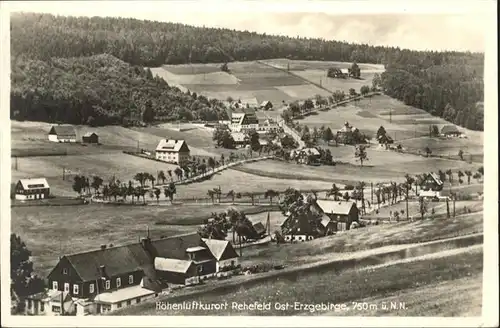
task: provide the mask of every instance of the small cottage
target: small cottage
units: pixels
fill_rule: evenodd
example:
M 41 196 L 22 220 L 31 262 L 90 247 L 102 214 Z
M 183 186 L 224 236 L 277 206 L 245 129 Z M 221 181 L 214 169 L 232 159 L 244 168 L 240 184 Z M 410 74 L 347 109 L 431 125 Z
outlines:
M 273 104 L 270 101 L 266 100 L 267 101 L 263 101 L 260 105 L 260 108 L 264 110 L 269 110 L 273 108 Z
M 440 193 L 442 190 L 444 185 L 442 180 L 440 179 L 438 175 L 433 172 L 430 172 L 432 173 L 427 174 L 420 185 L 419 196 L 424 197 L 440 197 Z
M 98 135 L 94 132 L 86 132 L 82 137 L 82 142 L 87 143 L 93 143 L 97 144 L 99 142 L 98 137 Z
M 48 140 L 54 142 L 69 142 L 73 143 L 77 141 L 76 133 L 75 129 L 71 126 L 66 126 L 59 125 L 55 126 L 52 126 L 48 134 Z
M 14 195 L 15 193 L 15 199 L 20 200 L 28 200 L 45 199 L 49 197 L 50 193 L 50 188 L 48 183 L 45 178 L 34 178 L 30 179 L 20 179 L 15 186 Z
M 25 300 L 25 314 L 28 315 L 56 316 L 61 315 L 71 315 L 76 313 L 76 306 L 73 301 L 70 294 L 67 292 L 52 290 L 48 290 L 33 295 L 29 295 Z
M 203 239 L 203 241 L 215 258 L 216 260 L 216 272 L 224 271 L 227 268 L 234 268 L 239 265 L 239 257 L 236 251 L 230 242 L 225 240 L 207 239 Z
M 445 125 L 441 128 L 440 132 L 441 136 L 448 137 L 457 137 L 461 135 L 462 134 L 455 125 Z

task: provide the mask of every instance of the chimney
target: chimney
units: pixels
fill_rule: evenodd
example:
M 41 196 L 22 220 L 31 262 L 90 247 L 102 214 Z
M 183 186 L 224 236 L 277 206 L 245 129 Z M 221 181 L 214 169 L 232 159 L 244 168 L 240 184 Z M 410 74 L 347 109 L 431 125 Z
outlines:
M 101 250 L 105 250 L 107 247 L 107 245 L 103 244 L 100 246 Z
M 175 143 L 179 142 L 177 141 L 179 140 L 175 140 Z
M 99 270 L 100 276 L 102 277 L 106 277 L 105 265 L 100 265 Z

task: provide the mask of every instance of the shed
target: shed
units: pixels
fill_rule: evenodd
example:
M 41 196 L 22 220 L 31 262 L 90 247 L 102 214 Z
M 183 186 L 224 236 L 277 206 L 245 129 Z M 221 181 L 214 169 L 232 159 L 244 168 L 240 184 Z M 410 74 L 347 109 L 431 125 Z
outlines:
M 82 137 L 82 142 L 87 143 L 97 143 L 99 142 L 98 137 L 98 135 L 94 132 L 86 132 Z

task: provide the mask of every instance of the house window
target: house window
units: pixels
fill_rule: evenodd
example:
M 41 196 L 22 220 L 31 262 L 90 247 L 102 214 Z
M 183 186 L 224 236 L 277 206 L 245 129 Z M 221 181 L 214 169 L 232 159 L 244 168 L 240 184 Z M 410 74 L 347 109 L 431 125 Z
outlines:
M 118 289 L 121 285 L 121 278 L 117 278 L 116 281 L 116 286 Z
M 105 284 L 105 289 L 108 289 L 106 290 L 110 289 L 110 280 L 107 280 Z
M 133 280 L 133 275 L 129 275 L 129 284 L 133 284 L 134 278 Z
M 128 300 L 127 303 L 128 306 L 132 304 L 132 301 L 130 300 Z
M 57 313 L 61 312 L 60 311 L 60 307 L 58 306 L 52 306 L 52 312 Z
M 120 302 L 118 303 L 117 304 L 117 308 L 121 308 L 122 307 L 122 303 Z
M 200 274 L 200 276 L 203 272 L 203 267 L 201 264 L 198 268 L 198 274 Z
M 69 283 L 65 283 L 64 286 L 64 292 L 69 292 L 70 288 Z
M 90 284 L 89 287 L 89 291 L 90 293 L 94 293 L 94 284 Z
M 79 285 L 75 284 L 73 286 L 73 294 L 78 294 L 79 292 Z
M 63 269 L 63 274 L 68 274 L 68 269 L 66 268 Z
M 42 301 L 40 304 L 40 312 L 44 312 L 45 308 L 44 310 L 45 303 Z
M 28 305 L 28 309 L 31 309 L 32 307 L 32 305 L 33 301 L 31 300 L 29 300 L 27 301 Z
M 54 290 L 58 290 L 58 282 L 57 281 L 53 281 L 52 285 L 52 289 Z
M 138 297 L 136 300 L 136 303 L 140 303 L 141 301 L 140 297 L 139 299 Z

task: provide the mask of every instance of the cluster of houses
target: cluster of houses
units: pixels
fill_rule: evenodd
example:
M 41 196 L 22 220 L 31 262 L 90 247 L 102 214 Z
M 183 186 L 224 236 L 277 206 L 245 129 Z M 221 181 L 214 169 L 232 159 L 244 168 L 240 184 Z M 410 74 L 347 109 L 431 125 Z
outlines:
M 148 236 L 135 243 L 116 247 L 107 247 L 103 244 L 99 249 L 62 256 L 47 277 L 49 289 L 43 292 L 28 297 L 25 301 L 25 312 L 29 315 L 87 315 L 104 313 L 129 306 L 157 296 L 176 286 L 184 286 L 197 284 L 203 280 L 227 273 L 237 268 L 239 264 L 239 256 L 229 241 L 202 238 L 196 233 L 155 240 L 150 239 L 148 231 Z
M 320 216 L 320 223 L 319 227 L 311 225 L 311 221 L 301 220 L 289 214 L 281 225 L 282 236 L 285 242 L 302 242 L 325 236 L 343 232 L 359 226 L 359 211 L 355 202 L 351 201 L 324 199 L 319 199 L 312 203 L 311 211 Z

